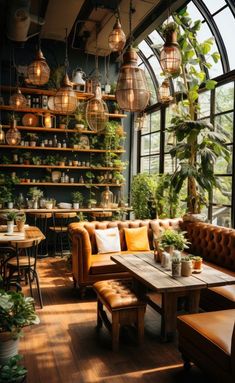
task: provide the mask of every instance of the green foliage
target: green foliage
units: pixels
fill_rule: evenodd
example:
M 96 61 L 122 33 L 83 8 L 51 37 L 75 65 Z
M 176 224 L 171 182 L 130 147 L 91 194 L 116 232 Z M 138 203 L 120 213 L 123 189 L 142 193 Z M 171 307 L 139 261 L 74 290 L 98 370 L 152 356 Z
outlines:
M 109 150 L 113 149 L 114 150 L 118 149 L 120 145 L 121 140 L 123 140 L 123 137 L 120 137 L 117 130 L 118 129 L 120 124 L 116 121 L 110 120 L 106 125 L 104 137 L 104 149 Z
M 75 203 L 82 203 L 83 199 L 83 195 L 78 191 L 74 192 L 72 194 L 72 201 Z
M 156 176 L 151 175 L 144 173 L 139 173 L 133 177 L 131 188 L 131 200 L 136 220 L 137 219 L 146 219 L 150 218 L 150 208 L 148 202 L 155 197 L 157 183 Z
M 162 174 L 158 176 L 158 180 L 156 190 L 156 201 L 157 217 L 161 218 L 170 217 L 168 218 L 173 218 L 181 215 L 182 211 L 181 211 L 179 206 L 180 202 L 180 197 L 179 193 L 176 192 L 172 184 L 171 179 L 171 175 L 167 174 Z
M 174 230 L 170 229 L 167 229 L 160 235 L 159 240 L 159 245 L 160 249 L 164 250 L 167 247 L 172 246 L 176 249 L 181 251 L 187 248 L 189 243 L 185 236 L 184 237 L 185 232 L 178 232 Z
M 38 317 L 35 312 L 34 306 L 34 302 L 33 298 L 29 297 L 25 297 L 21 292 L 9 291 L 0 290 L 0 332 L 11 332 L 13 338 L 16 338 L 20 336 L 21 330 L 24 327 L 28 325 L 37 324 L 40 322 Z
M 31 198 L 33 200 L 37 200 L 43 196 L 43 191 L 39 189 L 36 187 L 32 187 L 31 189 L 30 187 L 28 194 Z
M 22 358 L 22 356 L 18 355 L 11 357 L 4 365 L 0 365 L 0 382 L 13 383 L 18 382 L 20 383 L 26 375 L 27 374 L 27 370 L 19 363 Z
M 17 212 L 13 211 L 11 211 L 7 213 L 6 216 L 7 221 L 14 221 L 15 220 L 17 216 Z

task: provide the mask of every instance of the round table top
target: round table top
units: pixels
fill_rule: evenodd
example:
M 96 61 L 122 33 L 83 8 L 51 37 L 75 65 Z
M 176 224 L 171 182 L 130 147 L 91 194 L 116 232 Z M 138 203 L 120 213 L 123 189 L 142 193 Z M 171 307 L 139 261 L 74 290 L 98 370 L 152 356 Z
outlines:
M 44 239 L 45 239 L 45 237 L 38 227 L 25 225 L 25 229 L 24 232 L 21 232 L 17 231 L 17 227 L 15 225 L 13 234 L 11 234 L 7 233 L 7 226 L 5 225 L 0 225 L 0 244 L 3 243 L 9 243 L 13 241 L 15 242 L 19 241 L 34 240 L 40 241 Z

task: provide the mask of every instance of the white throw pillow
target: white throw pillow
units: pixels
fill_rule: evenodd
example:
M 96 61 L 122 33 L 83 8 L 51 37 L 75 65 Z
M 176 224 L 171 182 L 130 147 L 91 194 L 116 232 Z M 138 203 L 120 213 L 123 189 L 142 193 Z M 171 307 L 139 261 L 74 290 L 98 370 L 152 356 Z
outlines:
M 95 230 L 95 234 L 98 251 L 98 253 L 102 253 L 117 252 L 121 251 L 120 240 L 119 231 L 117 227 L 113 228 L 105 229 L 99 229 Z

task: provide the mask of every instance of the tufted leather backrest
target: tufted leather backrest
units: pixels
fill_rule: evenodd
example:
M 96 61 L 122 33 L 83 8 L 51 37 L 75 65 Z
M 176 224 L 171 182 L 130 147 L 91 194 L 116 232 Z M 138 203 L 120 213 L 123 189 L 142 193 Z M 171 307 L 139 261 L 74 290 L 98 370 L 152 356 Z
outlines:
M 184 222 L 183 227 L 188 233 L 188 238 L 191 243 L 190 247 L 188 251 L 195 255 L 202 256 L 206 260 L 231 270 L 235 270 L 235 230 L 202 222 Z
M 105 221 L 99 222 L 101 221 L 83 222 L 73 224 L 73 228 L 80 226 L 84 228 L 88 232 L 91 244 L 92 254 L 97 254 L 97 248 L 95 234 L 95 229 L 105 229 L 109 228 L 118 227 L 120 236 L 121 250 L 123 251 L 127 250 L 125 238 L 124 228 L 137 228 L 147 226 L 148 230 L 148 236 L 149 240 L 150 248 L 153 249 L 153 233 L 157 236 L 160 234 L 161 230 L 171 227 L 175 229 L 179 227 L 179 222 L 182 220 L 177 218 L 175 219 L 167 219 L 145 220 L 137 220 L 115 221 Z

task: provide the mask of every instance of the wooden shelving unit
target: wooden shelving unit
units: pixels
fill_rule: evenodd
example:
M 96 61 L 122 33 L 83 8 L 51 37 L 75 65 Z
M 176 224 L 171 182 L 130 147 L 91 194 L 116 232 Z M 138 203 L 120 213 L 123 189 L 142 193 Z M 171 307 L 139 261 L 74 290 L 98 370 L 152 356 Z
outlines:
M 37 165 L 17 164 L 0 164 L 0 167 L 7 168 L 13 168 L 11 167 L 18 168 L 37 168 L 56 169 L 71 169 L 78 170 L 76 169 L 84 170 L 110 171 L 122 171 L 122 169 L 117 167 L 107 167 L 79 166 L 71 166 L 67 165 L 63 166 L 55 165 Z
M 63 183 L 45 182 L 22 182 L 16 185 L 19 186 L 27 186 L 31 185 L 38 186 L 67 186 L 74 187 L 72 186 L 86 187 L 90 188 L 91 187 L 107 187 L 105 186 L 114 187 L 119 187 L 123 186 L 123 184 L 109 183 Z
M 46 151 L 44 150 L 55 151 L 61 151 L 74 152 L 93 153 L 123 153 L 126 151 L 122 149 L 118 150 L 114 150 L 96 149 L 84 149 L 64 148 L 51 147 L 31 146 L 27 146 L 15 145 L 17 146 L 11 145 L 0 145 L 0 148 L 9 149 L 9 148 L 13 149 L 32 150 L 41 150 Z
M 85 130 L 79 131 L 75 129 L 71 129 L 53 128 L 38 127 L 26 126 L 17 126 L 18 131 L 19 130 L 26 131 L 32 131 L 39 132 L 44 133 L 42 132 L 59 133 L 68 133 L 75 134 L 73 133 L 86 134 L 97 134 L 97 131 Z M 8 129 L 9 129 L 10 125 L 2 125 L 3 128 Z

